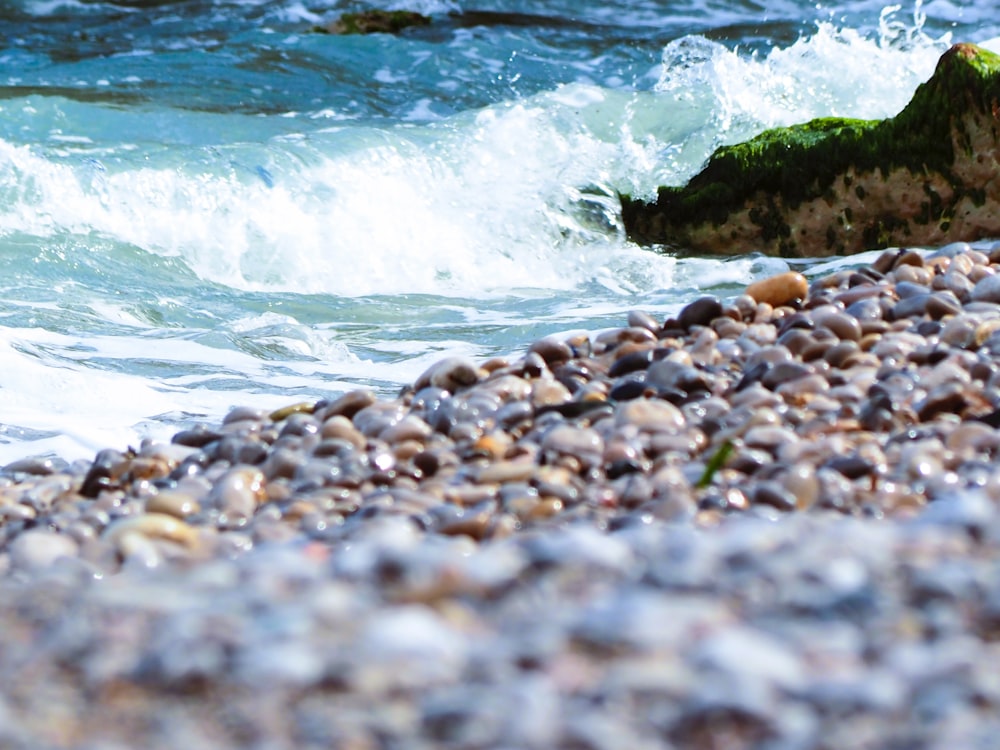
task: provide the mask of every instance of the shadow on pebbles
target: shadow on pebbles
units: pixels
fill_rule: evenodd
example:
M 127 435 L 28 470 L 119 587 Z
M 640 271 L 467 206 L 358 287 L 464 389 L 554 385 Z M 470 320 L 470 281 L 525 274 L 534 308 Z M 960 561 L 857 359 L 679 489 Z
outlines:
M 222 422 L 179 432 L 170 443 L 103 451 L 90 463 L 34 457 L 6 466 L 0 476 L 0 746 L 7 748 L 531 748 L 873 748 L 993 748 L 1000 733 L 1000 326 L 1000 251 L 957 243 L 932 252 L 892 249 L 872 263 L 808 280 L 794 271 L 755 283 L 735 299 L 697 299 L 665 322 L 634 311 L 621 329 L 534 342 L 522 356 L 486 361 L 443 359 L 391 401 L 363 391 L 267 413 L 237 407 Z

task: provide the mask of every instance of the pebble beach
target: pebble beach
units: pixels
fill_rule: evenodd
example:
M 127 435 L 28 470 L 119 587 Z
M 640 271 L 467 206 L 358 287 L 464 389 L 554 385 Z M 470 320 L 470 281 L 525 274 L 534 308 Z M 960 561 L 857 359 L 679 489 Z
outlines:
M 754 283 L 731 297 L 699 297 L 667 320 L 636 310 L 618 328 L 539 340 L 505 358 L 443 358 L 390 400 L 362 388 L 333 399 L 233 410 L 222 422 L 184 429 L 167 442 L 107 448 L 92 461 L 18 460 L 0 471 L 0 676 L 0 745 L 12 748 L 634 748 L 991 748 L 1000 728 L 1000 467 L 1000 244 L 985 242 L 928 250 L 890 249 L 873 261 L 807 277 L 793 270 Z

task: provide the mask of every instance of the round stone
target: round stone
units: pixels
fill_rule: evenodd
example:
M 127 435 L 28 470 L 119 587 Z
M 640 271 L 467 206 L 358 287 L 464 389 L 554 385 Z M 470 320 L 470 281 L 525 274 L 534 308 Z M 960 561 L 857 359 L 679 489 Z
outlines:
M 804 300 L 808 293 L 808 281 L 801 273 L 789 271 L 755 282 L 747 287 L 746 294 L 759 303 L 766 303 L 776 307 L 791 304 L 796 301 Z
M 1000 303 L 1000 275 L 992 274 L 981 279 L 973 288 L 971 294 L 972 301 L 983 302 Z
M 713 320 L 721 315 L 723 309 L 719 300 L 714 297 L 703 297 L 685 306 L 677 317 L 678 323 L 687 330 L 694 326 L 708 326 Z
M 675 406 L 667 401 L 648 399 L 637 399 L 628 402 L 618 408 L 615 417 L 616 425 L 620 426 L 633 425 L 639 429 L 649 431 L 674 430 L 682 428 L 685 422 L 683 413 Z
M 72 558 L 78 555 L 79 545 L 72 537 L 52 531 L 40 529 L 32 529 L 19 534 L 10 545 L 9 551 L 12 565 L 16 568 L 24 570 L 39 570 L 49 567 L 61 558 Z

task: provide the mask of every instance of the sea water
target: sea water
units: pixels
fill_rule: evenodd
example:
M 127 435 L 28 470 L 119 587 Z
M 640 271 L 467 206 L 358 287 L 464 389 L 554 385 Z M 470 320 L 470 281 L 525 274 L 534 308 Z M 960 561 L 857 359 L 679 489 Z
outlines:
M 0 4 L 0 370 L 0 464 L 31 454 L 86 459 L 103 446 L 122 448 L 224 415 L 235 404 L 271 409 L 367 386 L 388 397 L 443 355 L 512 356 L 539 337 L 621 325 L 629 308 L 666 316 L 700 294 L 735 295 L 747 282 L 787 269 L 789 262 L 753 254 L 727 260 L 681 257 L 632 245 L 622 231 L 617 194 L 652 196 L 660 184 L 680 184 L 697 171 L 714 149 L 769 128 L 827 115 L 882 118 L 900 110 L 952 41 L 973 41 L 999 49 L 1000 18 L 992 4 L 965 0 L 915 2 L 775 2 L 667 0 L 407 0 L 384 6 L 427 13 L 432 24 L 397 35 L 335 36 L 314 30 L 368 4 L 329 0 L 23 1 Z M 793 267 L 815 274 L 829 265 L 802 261 Z

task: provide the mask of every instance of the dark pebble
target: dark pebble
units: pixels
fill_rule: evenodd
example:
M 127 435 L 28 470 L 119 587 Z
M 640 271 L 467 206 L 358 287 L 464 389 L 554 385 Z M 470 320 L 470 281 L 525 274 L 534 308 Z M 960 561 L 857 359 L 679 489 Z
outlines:
M 694 326 L 707 326 L 717 317 L 721 315 L 723 310 L 721 302 L 716 297 L 703 297 L 685 306 L 678 316 L 678 324 L 687 331 Z
M 832 367 L 841 368 L 849 357 L 859 352 L 860 348 L 856 342 L 852 341 L 842 341 L 827 349 L 823 357 Z
M 926 397 L 917 407 L 917 416 L 922 421 L 929 421 L 942 413 L 960 414 L 967 404 L 965 392 L 968 387 L 956 382 L 947 382 L 930 391 Z
M 780 385 L 784 383 L 793 381 L 805 376 L 811 374 L 815 371 L 812 366 L 792 361 L 794 362 L 783 362 L 778 364 L 765 373 L 760 382 L 767 388 L 772 390 Z
M 569 360 L 573 357 L 573 352 L 569 345 L 563 341 L 550 338 L 543 338 L 533 343 L 529 348 L 529 352 L 535 353 L 542 357 L 546 364 L 550 367 L 557 364 L 561 364 Z
M 797 503 L 795 496 L 780 484 L 774 481 L 766 481 L 758 483 L 752 492 L 752 504 L 768 506 L 784 511 L 792 511 L 796 509 Z
M 961 303 L 952 291 L 940 291 L 932 295 L 927 304 L 927 313 L 933 318 L 937 320 L 950 315 L 958 315 L 962 309 Z
M 845 477 L 852 480 L 869 475 L 874 471 L 875 465 L 870 461 L 862 457 L 855 454 L 855 455 L 836 457 L 826 462 L 826 466 L 838 472 Z
M 891 316 L 893 320 L 899 320 L 923 315 L 927 312 L 928 304 L 933 296 L 925 291 L 924 293 L 903 297 L 900 300 L 897 304 L 893 306 Z
M 635 351 L 617 359 L 608 371 L 610 377 L 615 378 L 640 370 L 645 370 L 653 362 L 653 350 L 647 349 L 648 350 Z
M 609 392 L 609 398 L 616 401 L 626 401 L 641 397 L 647 388 L 644 378 L 635 377 L 622 380 L 615 385 Z
M 689 393 L 694 390 L 710 391 L 711 387 L 706 374 L 694 367 L 670 360 L 663 360 L 652 364 L 647 371 L 646 384 L 662 391 L 675 390 L 685 393 Z
M 223 436 L 220 432 L 203 425 L 199 425 L 193 428 L 179 432 L 174 435 L 171 442 L 175 444 L 196 448 L 202 448 L 210 443 L 220 440 Z

